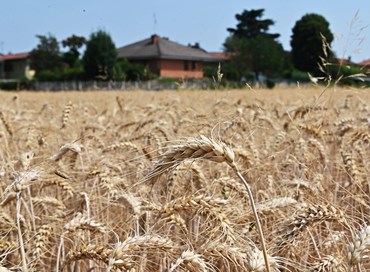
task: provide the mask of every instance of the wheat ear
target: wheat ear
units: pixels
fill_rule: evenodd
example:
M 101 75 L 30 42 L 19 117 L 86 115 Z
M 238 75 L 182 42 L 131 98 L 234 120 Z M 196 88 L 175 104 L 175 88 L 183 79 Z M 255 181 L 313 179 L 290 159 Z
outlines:
M 231 167 L 243 183 L 247 191 L 252 209 L 256 222 L 256 226 L 258 231 L 267 272 L 270 272 L 270 267 L 268 261 L 268 257 L 263 232 L 257 212 L 251 188 L 238 169 L 235 163 L 235 155 L 232 149 L 222 142 L 207 137 L 201 134 L 198 138 L 189 138 L 184 144 L 175 146 L 163 154 L 162 154 L 160 159 L 155 165 L 148 175 L 148 179 L 152 179 L 154 181 L 164 172 L 169 169 L 177 166 L 186 159 L 205 159 L 220 163 L 225 162 Z
M 169 268 L 168 272 L 174 272 L 179 266 L 183 265 L 190 271 L 207 271 L 207 266 L 205 262 L 201 257 L 200 255 L 190 250 L 184 250 L 181 255 L 175 262 L 176 263 L 172 263 L 170 268 Z
M 2 121 L 5 128 L 8 133 L 12 138 L 13 135 L 13 130 L 11 125 L 10 124 L 6 119 L 3 112 L 1 110 L 0 113 L 0 120 Z
M 368 258 L 367 252 L 368 253 L 369 252 L 370 244 L 370 226 L 366 225 L 363 225 L 360 230 L 355 234 L 353 242 L 349 243 L 348 248 L 348 257 L 349 267 L 351 271 L 352 267 L 357 267 L 357 271 L 362 271 L 361 270 L 359 266 L 360 264 L 363 260 Z

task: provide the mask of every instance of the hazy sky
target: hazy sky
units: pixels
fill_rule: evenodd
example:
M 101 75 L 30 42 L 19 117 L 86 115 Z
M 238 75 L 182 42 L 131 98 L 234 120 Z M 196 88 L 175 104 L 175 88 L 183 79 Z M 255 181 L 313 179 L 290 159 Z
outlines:
M 171 40 L 184 44 L 199 42 L 202 47 L 208 51 L 221 51 L 223 42 L 228 35 L 227 28 L 236 26 L 235 14 L 240 13 L 245 9 L 252 9 L 265 8 L 264 18 L 275 20 L 275 26 L 271 27 L 271 32 L 281 34 L 280 41 L 286 50 L 290 50 L 290 44 L 291 30 L 297 20 L 307 13 L 316 13 L 322 15 L 329 21 L 331 30 L 335 35 L 334 50 L 339 57 L 346 57 L 351 56 L 353 60 L 358 61 L 370 58 L 370 0 L 354 0 L 350 1 L 342 0 L 255 0 L 251 1 L 233 0 L 189 0 L 185 1 L 163 0 L 99 0 L 0 0 L 0 52 L 7 53 L 27 52 L 33 49 L 38 43 L 37 34 L 45 35 L 51 32 L 59 41 L 73 34 L 88 37 L 94 30 L 103 29 L 110 33 L 117 47 L 122 46 L 149 37 L 154 32 Z

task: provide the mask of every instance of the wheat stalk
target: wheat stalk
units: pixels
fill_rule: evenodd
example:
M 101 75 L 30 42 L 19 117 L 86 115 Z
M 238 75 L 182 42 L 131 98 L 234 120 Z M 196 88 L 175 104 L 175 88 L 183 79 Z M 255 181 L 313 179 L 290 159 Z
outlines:
M 23 235 L 21 229 L 20 221 L 21 199 L 21 192 L 19 191 L 17 192 L 16 193 L 17 198 L 16 205 L 16 216 L 17 230 L 19 243 L 22 260 L 22 268 L 23 272 L 28 272 L 27 258 L 26 255 L 24 243 L 23 239 Z
M 207 137 L 202 135 L 197 138 L 190 138 L 185 144 L 172 147 L 170 150 L 162 154 L 161 158 L 150 172 L 147 178 L 154 180 L 165 171 L 178 165 L 185 160 L 190 159 L 204 159 L 220 163 L 225 162 L 231 167 L 243 183 L 247 191 L 253 212 L 255 218 L 260 239 L 267 272 L 270 272 L 270 270 L 264 236 L 254 201 L 253 195 L 249 185 L 239 171 L 235 163 L 235 156 L 233 150 L 224 143 Z

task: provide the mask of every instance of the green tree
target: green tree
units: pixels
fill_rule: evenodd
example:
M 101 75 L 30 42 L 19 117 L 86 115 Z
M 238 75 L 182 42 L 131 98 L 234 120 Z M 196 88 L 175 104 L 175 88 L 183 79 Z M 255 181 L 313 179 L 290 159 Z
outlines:
M 63 59 L 66 64 L 71 68 L 80 66 L 79 65 L 79 60 L 80 54 L 79 49 L 86 43 L 86 39 L 84 37 L 80 36 L 73 35 L 62 41 L 63 48 L 64 47 L 68 47 L 69 51 L 65 52 L 63 55 Z
M 322 65 L 322 59 L 330 59 L 333 55 L 331 51 L 327 50 L 334 38 L 329 26 L 329 22 L 322 16 L 317 14 L 306 14 L 299 20 L 295 24 L 292 30 L 291 42 L 292 52 L 292 61 L 295 67 L 296 68 L 302 71 L 309 72 L 315 75 L 321 74 L 320 72 L 319 65 Z M 324 38 L 327 41 L 323 41 L 323 36 Z
M 83 58 L 83 65 L 86 77 L 89 79 L 95 79 L 108 80 L 113 78 L 114 74 L 114 69 L 117 59 L 117 54 L 115 45 L 111 38 L 109 34 L 102 30 L 92 33 L 86 44 L 86 49 Z
M 240 38 L 254 38 L 257 36 L 264 36 L 270 38 L 274 40 L 278 38 L 281 34 L 275 34 L 267 33 L 268 29 L 275 23 L 270 19 L 260 19 L 263 15 L 265 9 L 260 9 L 256 10 L 252 9 L 253 10 L 245 10 L 240 14 L 236 14 L 235 17 L 238 22 L 236 28 L 226 28 L 233 36 Z
M 224 43 L 225 51 L 230 52 L 233 57 L 231 59 L 224 69 L 225 73 L 225 77 L 229 77 L 232 79 L 248 78 L 252 72 L 257 80 L 261 74 L 268 76 L 274 76 L 279 75 L 284 67 L 285 54 L 282 46 L 276 39 L 281 35 L 277 34 L 268 33 L 269 27 L 275 23 L 269 19 L 260 19 L 263 15 L 264 9 L 260 9 L 258 10 L 244 10 L 242 13 L 235 16 L 239 22 L 235 28 L 229 28 L 227 29 L 231 34 Z
M 36 71 L 36 75 L 42 71 L 47 71 L 58 72 L 62 70 L 64 66 L 59 47 L 59 44 L 56 38 L 49 33 L 48 36 L 40 35 L 35 36 L 40 40 L 38 46 L 30 52 L 31 66 Z

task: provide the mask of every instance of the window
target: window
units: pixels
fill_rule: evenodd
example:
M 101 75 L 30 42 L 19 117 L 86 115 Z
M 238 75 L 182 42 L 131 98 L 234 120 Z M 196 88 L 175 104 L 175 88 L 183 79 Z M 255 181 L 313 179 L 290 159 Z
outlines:
M 188 61 L 184 61 L 184 70 L 187 71 L 189 70 L 189 62 Z
M 197 68 L 196 61 L 192 61 L 192 71 L 195 71 Z

